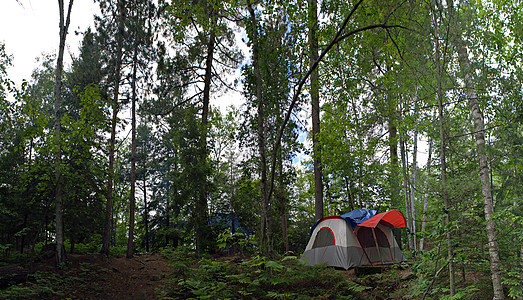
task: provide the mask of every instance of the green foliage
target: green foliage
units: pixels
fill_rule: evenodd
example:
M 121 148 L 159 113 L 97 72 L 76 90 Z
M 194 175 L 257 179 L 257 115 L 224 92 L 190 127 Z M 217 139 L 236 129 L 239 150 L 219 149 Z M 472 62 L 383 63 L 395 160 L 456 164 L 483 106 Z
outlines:
M 504 277 L 503 282 L 505 284 L 509 287 L 509 291 L 508 296 L 512 297 L 512 298 L 516 299 L 523 296 L 522 270 L 517 268 L 514 269 L 506 273 Z
M 229 249 L 233 251 L 238 251 L 241 253 L 250 252 L 248 253 L 253 253 L 256 248 L 257 244 L 254 235 L 247 235 L 243 233 L 231 233 L 229 229 L 225 230 L 218 236 L 217 243 L 218 248 L 224 250 Z
M 164 249 L 162 253 L 173 261 L 173 277 L 168 295 L 170 297 L 221 298 L 272 298 L 277 299 L 289 297 L 294 298 L 312 298 L 321 296 L 355 298 L 362 292 L 369 290 L 370 288 L 348 279 L 340 272 L 324 266 L 311 267 L 303 264 L 301 260 L 291 256 L 278 260 L 271 259 L 258 255 L 243 259 L 236 257 L 213 259 L 204 258 L 200 259 L 189 253 L 172 249 Z

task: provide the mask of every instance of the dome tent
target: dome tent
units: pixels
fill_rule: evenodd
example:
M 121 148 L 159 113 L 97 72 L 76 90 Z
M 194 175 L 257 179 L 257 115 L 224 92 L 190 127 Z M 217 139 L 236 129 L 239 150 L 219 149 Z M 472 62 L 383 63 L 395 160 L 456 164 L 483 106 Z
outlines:
M 359 209 L 343 215 L 326 217 L 319 220 L 313 226 L 308 244 L 301 258 L 311 265 L 326 263 L 330 266 L 341 267 L 347 269 L 358 266 L 379 265 L 402 262 L 406 260 L 393 236 L 392 228 L 405 227 L 405 219 L 401 212 L 395 209 L 384 213 L 376 214 L 375 210 Z

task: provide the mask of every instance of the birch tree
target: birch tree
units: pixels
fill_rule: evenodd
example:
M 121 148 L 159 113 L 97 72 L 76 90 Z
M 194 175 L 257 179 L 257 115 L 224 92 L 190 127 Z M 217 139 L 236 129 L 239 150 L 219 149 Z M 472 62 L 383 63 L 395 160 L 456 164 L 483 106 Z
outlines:
M 455 34 L 453 41 L 457 51 L 459 64 L 463 78 L 465 90 L 464 91 L 470 110 L 474 131 L 474 137 L 476 144 L 476 148 L 479 170 L 479 176 L 481 181 L 483 202 L 490 260 L 490 267 L 494 292 L 494 299 L 504 299 L 498 246 L 497 239 L 497 231 L 494 216 L 494 212 L 487 154 L 486 148 L 484 118 L 478 100 L 476 90 L 476 84 L 474 80 L 474 70 L 471 65 L 467 49 L 464 44 L 462 27 L 459 14 L 455 12 L 452 1 L 449 4 L 449 15 L 454 18 Z

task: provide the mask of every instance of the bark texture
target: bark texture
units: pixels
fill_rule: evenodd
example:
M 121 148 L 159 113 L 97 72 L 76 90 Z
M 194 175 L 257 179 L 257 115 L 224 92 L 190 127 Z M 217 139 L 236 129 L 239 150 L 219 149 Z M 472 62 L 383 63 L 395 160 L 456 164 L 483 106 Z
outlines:
M 479 173 L 482 189 L 483 202 L 487 233 L 491 275 L 494 292 L 494 299 L 504 299 L 502 284 L 498 246 L 497 239 L 497 231 L 493 217 L 494 213 L 487 154 L 486 151 L 484 120 L 477 98 L 475 89 L 476 87 L 472 77 L 472 70 L 468 56 L 467 50 L 464 46 L 459 32 L 455 42 L 457 48 L 459 63 L 464 76 L 465 88 L 465 92 L 473 121 L 474 127 L 474 134 L 479 167 Z
M 201 123 L 202 129 L 201 146 L 202 164 L 207 158 L 207 143 L 208 123 L 210 99 L 210 95 L 213 73 L 213 65 L 215 50 L 216 39 L 215 24 L 214 20 L 209 30 L 209 39 L 207 43 L 207 50 L 205 66 L 204 83 L 202 102 L 202 116 Z M 195 213 L 196 220 L 195 225 L 195 237 L 196 251 L 199 255 L 203 249 L 203 242 L 206 238 L 207 232 L 206 228 L 207 226 L 207 175 L 205 172 L 202 177 L 203 182 L 200 186 L 199 193 L 196 198 Z M 212 7 L 208 17 L 213 21 L 216 15 Z
M 431 171 L 432 155 L 432 151 L 433 143 L 431 139 L 429 142 L 428 156 L 427 165 L 427 170 L 425 186 L 425 190 L 423 198 L 423 208 L 421 224 L 421 232 L 425 232 L 426 226 L 426 215 L 428 204 L 428 184 L 430 177 Z M 422 236 L 421 240 L 420 238 L 420 243 L 419 250 L 422 251 L 424 250 L 424 237 Z
M 258 147 L 260 156 L 261 186 L 262 206 L 261 210 L 260 237 L 262 251 L 268 255 L 272 255 L 272 238 L 270 208 L 270 204 L 268 192 L 267 171 L 266 150 L 263 105 L 262 78 L 259 63 L 258 34 L 256 16 L 250 1 L 247 0 L 247 5 L 250 15 L 252 30 L 253 42 L 252 46 L 253 52 L 253 63 L 256 80 L 256 86 L 257 108 L 258 118 L 257 122 L 258 128 Z
M 409 230 L 408 237 L 408 242 L 409 250 L 411 254 L 414 249 L 412 234 L 412 227 L 411 210 L 409 196 L 409 182 L 407 172 L 408 166 L 406 158 L 406 151 L 404 135 L 403 133 L 400 133 L 400 153 L 402 161 L 402 172 L 404 183 L 404 197 L 406 213 L 405 215 L 406 219 L 407 226 Z
M 445 207 L 445 223 L 448 227 L 451 221 L 450 214 L 450 205 L 447 187 L 446 172 L 446 137 L 444 127 L 444 120 L 442 78 L 442 70 L 440 56 L 439 41 L 438 22 L 436 14 L 437 8 L 436 9 L 437 2 L 434 0 L 432 7 L 434 8 L 433 13 L 434 41 L 435 39 L 435 61 L 437 72 L 437 90 L 438 112 L 440 139 L 440 162 L 441 174 L 442 194 Z M 450 229 L 447 229 L 447 247 L 449 274 L 449 281 L 450 295 L 454 297 L 455 291 L 455 273 L 453 259 L 452 235 L 451 234 Z
M 394 107 L 390 109 L 391 112 L 388 120 L 389 140 L 389 147 L 391 166 L 390 182 L 391 194 L 391 203 L 392 207 L 399 207 L 400 203 L 399 195 L 400 193 L 400 187 L 397 181 L 398 175 L 399 164 L 398 159 L 398 142 L 396 120 L 396 112 Z M 402 242 L 401 231 L 397 230 L 393 230 L 394 236 L 401 250 L 402 248 Z
M 131 180 L 129 220 L 129 225 L 128 240 L 126 258 L 132 258 L 134 254 L 133 248 L 134 240 L 135 211 L 136 187 L 136 108 L 137 94 L 136 90 L 137 70 L 137 60 L 138 46 L 135 40 L 133 59 L 133 70 L 131 82 L 132 88 L 132 96 L 131 100 L 132 104 L 131 110 L 132 120 L 132 124 L 131 159 Z
M 410 183 L 409 187 L 410 197 L 410 207 L 412 231 L 413 249 L 415 251 L 417 250 L 417 246 L 416 233 L 417 233 L 416 226 L 416 196 L 415 192 L 416 188 L 417 164 L 418 138 L 418 131 L 417 124 L 415 130 L 414 128 L 413 143 L 412 169 L 412 174 Z M 416 115 L 417 113 L 417 105 L 416 103 Z
M 311 114 L 312 120 L 313 149 L 314 171 L 315 219 L 317 220 L 323 218 L 323 188 L 321 162 L 321 145 L 319 140 L 320 128 L 320 112 L 319 81 L 319 73 L 318 68 L 314 68 L 310 76 L 310 89 L 312 108 Z M 318 45 L 317 30 L 318 26 L 317 9 L 317 0 L 308 0 L 309 43 L 309 63 L 311 68 L 318 59 Z
M 62 154 L 60 142 L 61 144 L 61 90 L 62 82 L 63 60 L 65 47 L 65 43 L 70 22 L 70 18 L 73 0 L 70 0 L 67 12 L 67 16 L 65 16 L 64 0 L 58 0 L 59 8 L 59 45 L 55 78 L 54 101 L 54 109 L 55 121 L 54 125 L 56 150 L 55 155 L 55 213 L 56 235 L 56 263 L 60 264 L 65 260 L 64 243 L 63 212 L 62 186 L 61 165 L 62 165 L 61 158 Z
M 121 68 L 123 52 L 123 37 L 124 31 L 125 9 L 124 2 L 123 0 L 119 0 L 117 5 L 118 9 L 118 32 L 116 37 L 117 43 L 115 67 L 113 77 L 114 84 L 113 91 L 111 129 L 111 133 L 109 149 L 109 164 L 107 190 L 107 199 L 104 226 L 104 233 L 101 251 L 102 254 L 109 255 L 110 251 L 112 220 L 113 196 L 114 161 L 115 157 L 116 128 L 119 108 L 119 93 L 121 74 Z
M 494 299 L 504 299 L 497 239 L 497 232 L 495 222 L 493 218 L 494 213 L 488 162 L 485 139 L 485 135 L 484 118 L 477 99 L 476 86 L 473 77 L 474 70 L 471 66 L 466 47 L 465 47 L 462 35 L 462 29 L 458 20 L 456 24 L 456 34 L 454 42 L 458 55 L 459 64 L 462 72 L 465 85 L 465 93 L 471 113 L 474 129 L 474 136 L 476 143 L 476 149 L 478 160 L 480 181 L 481 181 L 484 210 L 490 260 L 490 266 L 494 295 Z M 455 16 L 453 5 L 449 6 L 451 16 Z

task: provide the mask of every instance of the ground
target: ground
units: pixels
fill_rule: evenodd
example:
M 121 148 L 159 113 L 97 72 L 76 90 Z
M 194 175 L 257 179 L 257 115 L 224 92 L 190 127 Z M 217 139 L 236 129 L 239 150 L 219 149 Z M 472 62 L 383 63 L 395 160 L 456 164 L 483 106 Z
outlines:
M 19 285 L 20 289 L 12 290 L 8 295 L 0 293 L 0 299 L 21 298 L 31 298 L 64 299 L 156 299 L 165 286 L 171 272 L 167 259 L 156 253 L 147 255 L 138 255 L 129 260 L 125 256 L 109 257 L 97 254 L 85 255 L 79 255 L 69 254 L 67 265 L 57 271 L 53 258 L 35 263 L 35 274 L 29 276 L 29 282 Z
M 346 270 L 323 266 L 310 267 L 295 258 L 271 259 L 258 255 L 250 256 L 238 255 L 201 257 L 189 252 L 172 249 L 164 249 L 163 254 L 155 253 L 144 255 L 137 255 L 132 259 L 128 259 L 123 256 L 113 256 L 107 257 L 99 254 L 81 255 L 68 255 L 66 265 L 60 268 L 56 267 L 53 258 L 38 261 L 34 266 L 34 273 L 28 276 L 28 281 L 5 289 L 0 289 L 0 300 L 8 299 L 180 299 L 205 297 L 212 299 L 239 299 L 243 298 L 260 299 L 276 298 L 331 299 L 420 299 L 427 290 L 430 297 L 437 298 L 448 294 L 448 279 L 443 275 L 437 279 L 434 285 L 428 288 L 433 276 L 431 272 L 424 274 L 418 269 L 417 275 L 412 264 L 406 263 L 395 265 L 367 267 Z M 457 274 L 457 288 L 461 299 L 492 299 L 488 274 L 479 271 L 473 272 L 463 270 Z

